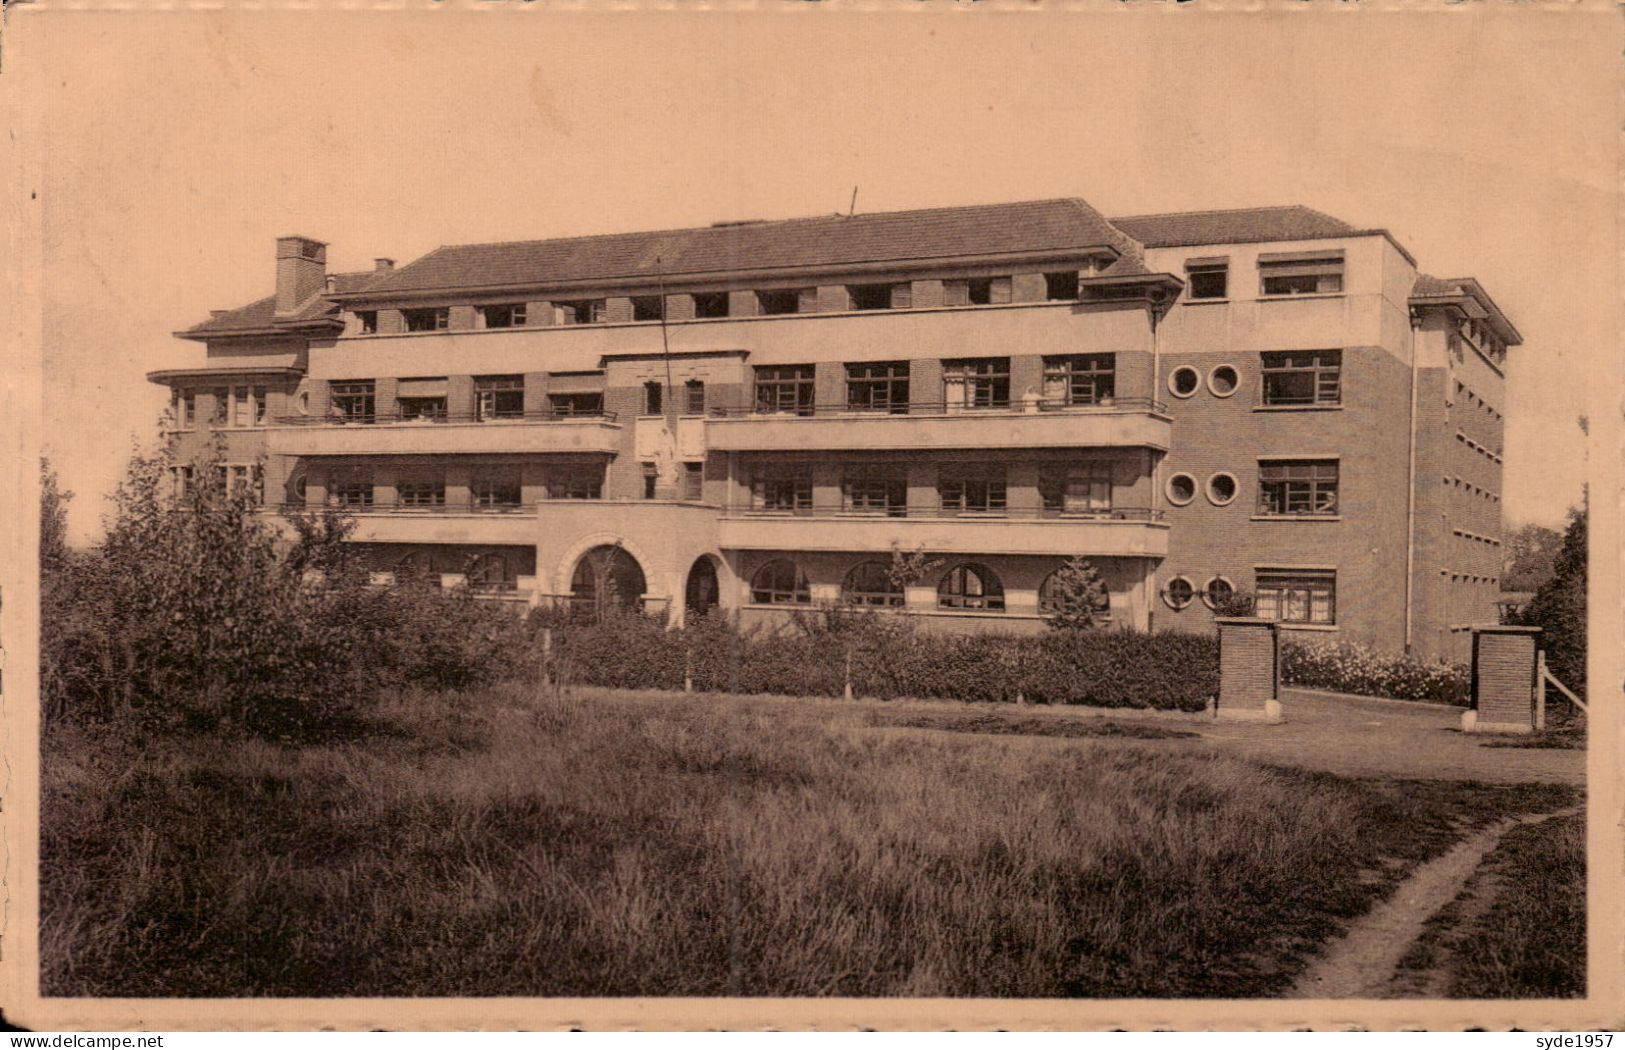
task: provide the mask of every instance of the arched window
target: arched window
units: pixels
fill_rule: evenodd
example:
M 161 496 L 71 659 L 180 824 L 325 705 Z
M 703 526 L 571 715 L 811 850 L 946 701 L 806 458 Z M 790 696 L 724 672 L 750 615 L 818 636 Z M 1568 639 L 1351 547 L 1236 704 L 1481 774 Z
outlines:
M 571 587 L 572 604 L 600 612 L 613 606 L 634 610 L 640 608 L 646 585 L 644 573 L 636 560 L 625 549 L 615 545 L 604 545 L 591 549 L 579 559 L 572 574 Z
M 975 564 L 965 564 L 952 569 L 943 577 L 938 589 L 938 605 L 943 608 L 991 611 L 1003 611 L 1005 607 L 1004 593 L 1001 581 L 991 570 L 984 566 Z
M 396 583 L 422 582 L 429 578 L 430 561 L 426 551 L 414 550 L 403 555 L 395 564 L 393 572 Z
M 847 574 L 842 586 L 842 597 L 848 603 L 865 606 L 880 607 L 901 607 L 906 602 L 903 587 L 893 580 L 886 564 L 878 561 L 864 561 L 853 567 Z
M 1040 613 L 1053 613 L 1060 605 L 1063 594 L 1063 570 L 1056 570 L 1045 577 L 1041 583 L 1038 592 Z M 1109 592 L 1103 589 L 1095 606 L 1096 620 L 1102 622 L 1110 619 L 1111 615 Z
M 806 577 L 795 563 L 787 559 L 774 559 L 761 566 L 754 575 L 752 582 L 751 601 L 757 604 L 806 604 L 810 602 L 810 591 Z

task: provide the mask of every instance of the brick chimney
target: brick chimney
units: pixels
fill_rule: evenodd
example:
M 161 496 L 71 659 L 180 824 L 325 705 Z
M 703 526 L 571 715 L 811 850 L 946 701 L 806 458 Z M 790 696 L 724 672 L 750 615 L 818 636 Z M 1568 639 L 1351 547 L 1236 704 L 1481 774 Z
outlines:
M 302 304 L 326 286 L 326 243 L 301 236 L 286 236 L 277 239 L 277 259 L 275 313 L 279 316 L 291 315 Z
M 375 259 L 375 273 L 385 273 L 393 270 L 395 263 L 394 259 L 380 257 Z

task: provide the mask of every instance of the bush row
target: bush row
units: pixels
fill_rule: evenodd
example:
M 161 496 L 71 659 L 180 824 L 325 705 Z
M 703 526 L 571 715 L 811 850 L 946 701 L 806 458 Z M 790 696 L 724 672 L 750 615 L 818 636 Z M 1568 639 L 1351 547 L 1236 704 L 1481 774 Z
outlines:
M 1406 700 L 1430 701 L 1466 706 L 1470 699 L 1470 672 L 1464 665 L 1424 661 L 1411 656 L 1382 654 L 1355 643 L 1329 642 L 1283 642 L 1281 649 L 1281 672 L 1283 684 L 1341 692 Z
M 714 615 L 682 630 L 668 630 L 658 623 L 638 616 L 613 616 L 592 625 L 538 617 L 536 624 L 551 627 L 554 672 L 574 683 L 633 689 L 679 689 L 687 679 L 697 691 L 840 697 L 849 682 L 854 695 L 872 698 L 935 698 L 987 702 L 1026 702 L 1199 711 L 1218 690 L 1217 644 L 1212 637 L 1169 632 L 1145 634 L 1128 631 L 1054 631 L 1034 636 L 929 634 L 916 629 L 906 620 L 869 613 L 832 611 L 805 615 L 787 629 L 742 631 L 725 617 Z

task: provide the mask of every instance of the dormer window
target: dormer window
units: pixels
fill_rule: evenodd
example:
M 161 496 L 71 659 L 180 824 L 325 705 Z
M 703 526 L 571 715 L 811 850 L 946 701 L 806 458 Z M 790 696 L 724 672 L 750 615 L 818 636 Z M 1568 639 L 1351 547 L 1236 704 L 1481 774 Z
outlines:
M 1205 300 L 1224 299 L 1228 297 L 1228 259 L 1193 259 L 1186 262 L 1187 294 L 1188 298 L 1194 300 Z
M 402 310 L 402 315 L 408 332 L 414 332 L 444 330 L 449 327 L 449 307 L 435 307 Z
M 851 285 L 847 288 L 850 300 L 850 306 L 853 311 L 884 310 L 908 307 L 911 288 L 906 284 L 888 284 Z
M 485 328 L 504 328 L 524 326 L 526 322 L 526 304 L 521 303 L 486 306 L 481 309 Z
M 356 316 L 358 324 L 358 330 L 360 334 L 376 334 L 378 330 L 378 314 L 376 310 L 356 311 Z
M 1342 251 L 1260 255 L 1258 264 L 1262 296 L 1276 296 L 1341 293 L 1343 289 L 1344 269 L 1344 256 Z

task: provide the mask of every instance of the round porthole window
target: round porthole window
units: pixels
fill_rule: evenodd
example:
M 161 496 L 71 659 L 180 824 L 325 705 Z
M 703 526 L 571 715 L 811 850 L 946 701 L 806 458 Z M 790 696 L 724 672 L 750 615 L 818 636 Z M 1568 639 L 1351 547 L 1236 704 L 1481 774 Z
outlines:
M 1234 592 L 1234 587 L 1229 580 L 1221 576 L 1215 576 L 1208 581 L 1203 593 L 1202 598 L 1204 603 L 1211 609 L 1217 609 L 1221 603 L 1230 597 Z
M 1190 503 L 1195 497 L 1197 489 L 1196 480 L 1192 475 L 1185 473 L 1176 473 L 1170 477 L 1167 483 L 1167 496 L 1172 505 L 1183 506 Z
M 1186 365 L 1175 368 L 1170 374 L 1168 384 L 1170 391 L 1176 396 L 1182 398 L 1188 398 L 1195 394 L 1201 385 L 1201 376 L 1197 369 L 1191 366 Z
M 1208 378 L 1208 385 L 1211 393 L 1219 397 L 1229 397 L 1234 393 L 1239 385 L 1239 376 L 1237 370 L 1232 366 L 1227 364 L 1217 366 L 1210 371 Z
M 1214 505 L 1223 506 L 1233 502 L 1238 492 L 1238 482 L 1235 476 L 1227 472 L 1220 472 L 1211 476 L 1207 486 L 1207 497 Z
M 308 391 L 299 393 L 296 399 L 296 406 L 297 410 L 300 415 L 309 415 L 310 404 L 309 400 L 310 396 Z
M 1180 611 L 1190 605 L 1195 595 L 1194 587 L 1190 580 L 1182 576 L 1177 576 L 1169 580 L 1163 592 L 1163 598 L 1170 608 Z

